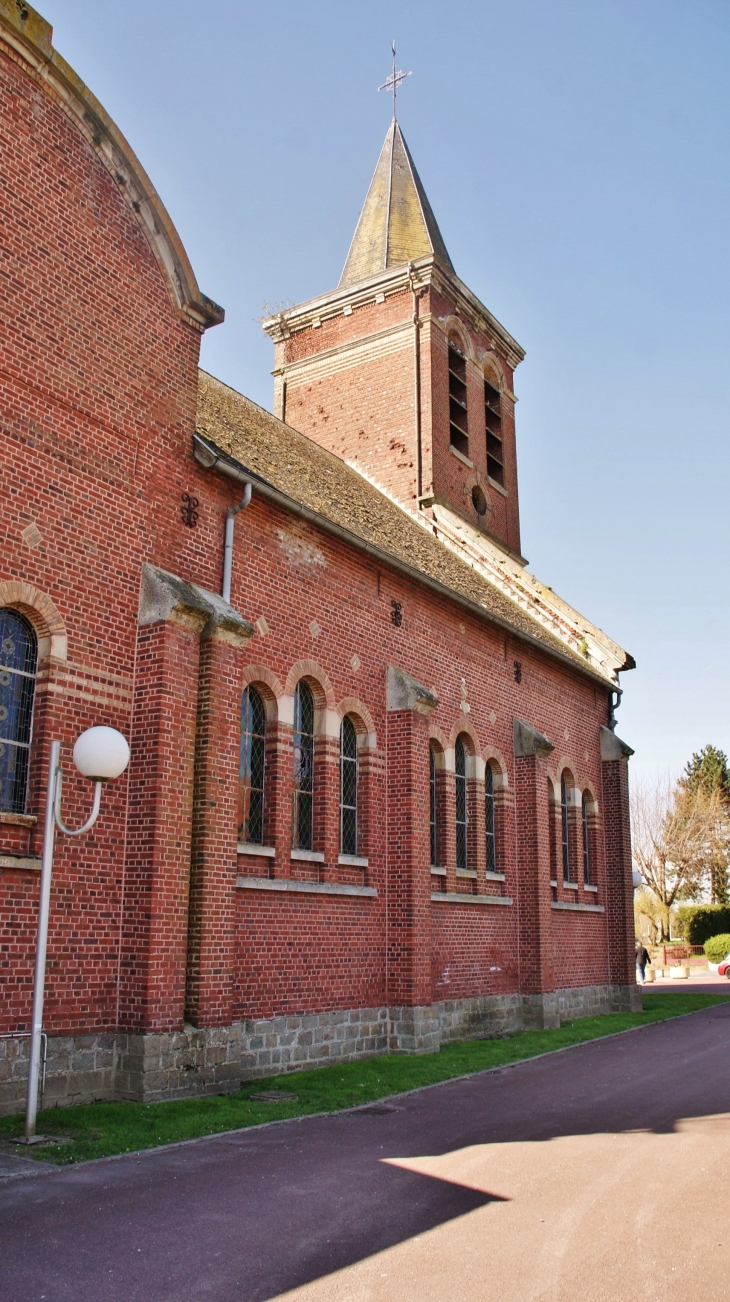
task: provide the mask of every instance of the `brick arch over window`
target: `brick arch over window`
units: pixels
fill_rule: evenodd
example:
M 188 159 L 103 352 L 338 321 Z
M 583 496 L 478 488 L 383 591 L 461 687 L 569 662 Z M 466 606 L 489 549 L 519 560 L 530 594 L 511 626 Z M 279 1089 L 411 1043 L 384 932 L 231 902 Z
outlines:
M 450 315 L 441 321 L 448 341 L 452 342 L 462 350 L 467 360 L 474 360 L 474 351 L 470 335 L 460 318 Z
M 285 694 L 293 696 L 297 684 L 301 679 L 305 679 L 312 691 L 314 696 L 316 708 L 336 711 L 336 704 L 334 691 L 327 675 L 315 661 L 308 659 L 302 659 L 295 663 L 287 676 L 284 690 Z
M 497 355 L 491 352 L 486 352 L 481 360 L 482 369 L 485 379 L 501 392 L 507 388 L 507 381 L 503 367 Z
M 182 242 L 150 179 L 119 129 L 92 93 L 52 46 L 52 27 L 39 15 L 35 15 L 32 23 L 22 20 L 22 5 L 8 7 L 0 17 L 0 36 L 20 53 L 25 62 L 33 67 L 35 80 L 71 121 L 101 165 L 110 175 L 122 199 L 140 227 L 158 265 L 174 305 L 201 331 L 223 320 L 223 311 L 200 291 Z
M 505 790 L 509 790 L 509 777 L 507 765 L 503 754 L 499 749 L 493 746 L 487 746 L 482 750 L 482 755 L 485 765 L 490 764 L 495 772 L 495 775 L 498 779 L 498 785 Z
M 67 634 L 65 622 L 54 603 L 49 596 L 27 582 L 11 580 L 0 581 L 0 607 L 10 607 L 25 615 L 33 627 L 38 639 L 38 659 L 40 663 L 49 656 L 59 661 L 67 661 Z
M 346 697 L 337 704 L 336 709 L 339 716 L 343 720 L 347 715 L 352 718 L 359 736 L 364 738 L 358 743 L 370 749 L 375 749 L 377 745 L 377 734 L 373 718 L 369 709 L 359 698 L 351 697 Z
M 470 719 L 465 716 L 460 716 L 456 721 L 452 727 L 449 737 L 448 748 L 452 749 L 455 745 L 457 739 L 461 734 L 469 739 L 470 747 L 470 755 L 481 757 L 482 749 L 480 741 L 475 729 Z
M 244 668 L 241 684 L 242 693 L 249 686 L 256 688 L 264 701 L 268 723 L 278 719 L 278 701 L 284 695 L 284 690 L 278 678 L 269 670 L 265 667 L 260 665 L 251 665 Z

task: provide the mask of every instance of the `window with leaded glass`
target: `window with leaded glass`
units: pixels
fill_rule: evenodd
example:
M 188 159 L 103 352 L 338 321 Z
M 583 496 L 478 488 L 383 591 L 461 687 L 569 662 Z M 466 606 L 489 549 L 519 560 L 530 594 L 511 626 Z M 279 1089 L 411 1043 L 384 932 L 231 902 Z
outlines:
M 438 866 L 438 834 L 437 773 L 436 758 L 434 747 L 429 746 L 429 786 L 430 836 L 430 862 L 432 866 Z
M 357 811 L 358 775 L 357 732 L 351 719 L 347 715 L 342 722 L 340 733 L 340 843 L 341 853 L 347 855 L 358 855 L 358 826 Z
M 37 657 L 37 640 L 33 628 L 25 618 L 14 610 L 3 608 L 0 612 L 0 810 L 5 812 L 24 813 L 26 805 Z
M 293 848 L 312 850 L 313 846 L 314 719 L 315 715 L 314 699 L 311 690 L 305 681 L 300 681 L 295 689 L 293 752 Z
M 495 873 L 499 871 L 498 866 L 496 831 L 496 810 L 494 776 L 493 768 L 487 763 L 485 771 L 485 823 L 486 845 L 486 867 L 488 873 Z
M 463 741 L 461 737 L 456 740 L 455 753 L 455 802 L 456 824 L 456 864 L 458 868 L 466 869 L 468 865 L 467 838 L 468 814 L 468 804 L 466 766 L 466 749 Z
M 589 802 L 585 793 L 582 800 L 582 823 L 583 845 L 583 862 L 584 884 L 593 885 L 592 874 L 593 870 L 590 839 L 590 823 Z
M 570 842 L 569 801 L 569 790 L 565 772 L 561 777 L 561 832 L 562 854 L 563 877 L 565 881 L 571 881 Z
M 549 817 L 549 855 L 550 881 L 557 884 L 557 877 L 558 873 L 557 860 L 556 817 L 556 807 L 554 791 L 552 783 L 548 778 L 547 783 L 548 813 Z
M 265 730 L 266 720 L 264 703 L 258 691 L 253 687 L 249 687 L 243 692 L 241 711 L 241 729 L 239 775 L 239 815 L 238 840 L 259 845 L 263 844 L 265 760 Z

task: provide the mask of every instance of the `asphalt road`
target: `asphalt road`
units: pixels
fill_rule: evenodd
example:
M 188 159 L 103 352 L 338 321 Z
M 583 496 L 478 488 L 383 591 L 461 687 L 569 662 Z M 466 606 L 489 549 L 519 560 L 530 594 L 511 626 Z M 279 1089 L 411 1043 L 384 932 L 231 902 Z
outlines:
M 0 1189 L 0 1294 L 5 1302 L 156 1302 L 255 1302 L 284 1295 L 299 1302 L 472 1302 L 574 1302 L 633 1299 L 655 1302 L 698 1293 L 717 1302 L 730 1297 L 730 1003 L 706 1011 L 346 1114 L 288 1122 L 12 1181 Z

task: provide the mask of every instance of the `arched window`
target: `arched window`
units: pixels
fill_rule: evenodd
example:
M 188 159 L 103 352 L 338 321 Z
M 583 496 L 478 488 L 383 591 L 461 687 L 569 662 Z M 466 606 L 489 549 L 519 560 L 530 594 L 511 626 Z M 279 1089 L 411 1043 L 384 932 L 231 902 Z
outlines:
M 3 608 L 0 612 L 0 811 L 19 813 L 25 813 L 37 661 L 37 640 L 33 628 L 25 618 L 14 610 Z
M 558 867 L 557 858 L 556 813 L 555 792 L 551 781 L 548 777 L 547 784 L 548 812 L 549 816 L 549 856 L 550 882 L 557 886 Z
M 305 681 L 301 681 L 296 685 L 294 707 L 293 767 L 294 790 L 293 797 L 293 848 L 312 850 L 313 845 L 314 709 L 314 700 L 311 690 Z
M 585 792 L 582 799 L 582 825 L 583 847 L 583 865 L 584 883 L 588 885 L 593 885 L 592 875 L 593 869 L 590 839 L 589 806 L 589 798 Z
M 238 835 L 239 841 L 262 845 L 263 839 L 265 760 L 265 730 L 266 718 L 264 704 L 259 692 L 254 687 L 247 687 L 243 693 L 241 711 L 241 728 L 239 778 L 239 820 Z
M 494 771 L 488 762 L 485 771 L 485 824 L 486 846 L 486 869 L 488 873 L 498 873 L 497 836 L 497 817 L 494 781 Z
M 463 455 L 468 457 L 469 451 L 467 408 L 466 359 L 461 349 L 455 342 L 450 340 L 448 346 L 449 396 L 450 436 L 450 444 Z
M 468 803 L 466 769 L 466 750 L 462 737 L 457 737 L 455 751 L 455 784 L 456 862 L 457 868 L 464 869 L 468 868 L 467 836 L 468 818 Z
M 565 771 L 561 777 L 561 834 L 563 877 L 564 881 L 571 881 L 570 842 L 569 803 L 569 790 Z
M 429 799 L 430 831 L 430 866 L 438 866 L 439 862 L 438 854 L 439 850 L 438 825 L 438 801 L 436 753 L 433 744 L 429 748 Z
M 340 848 L 342 854 L 355 856 L 358 852 L 358 824 L 357 809 L 358 787 L 358 766 L 357 733 L 352 719 L 347 715 L 342 722 L 340 732 Z

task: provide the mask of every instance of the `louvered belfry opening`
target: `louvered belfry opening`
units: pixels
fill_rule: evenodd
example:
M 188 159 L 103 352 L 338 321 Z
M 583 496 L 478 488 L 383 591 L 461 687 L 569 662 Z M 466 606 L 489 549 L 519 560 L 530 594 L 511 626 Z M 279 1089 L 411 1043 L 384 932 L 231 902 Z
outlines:
M 501 404 L 501 394 L 486 378 L 484 384 L 485 406 L 485 415 L 487 450 L 487 469 L 488 477 L 500 485 L 504 487 L 504 473 Z
M 465 356 L 455 344 L 450 342 L 448 347 L 449 393 L 450 445 L 463 455 L 468 457 L 469 446 L 468 433 L 466 373 L 466 363 Z

